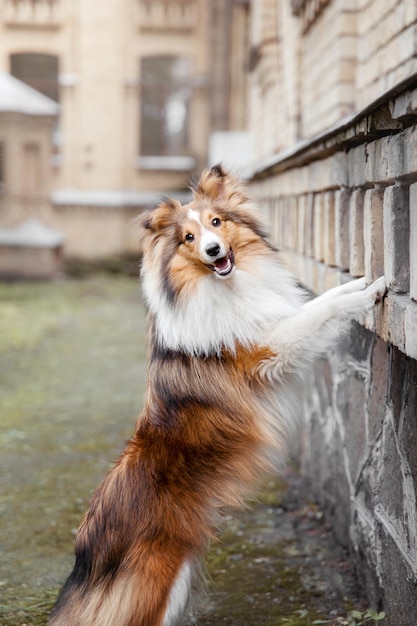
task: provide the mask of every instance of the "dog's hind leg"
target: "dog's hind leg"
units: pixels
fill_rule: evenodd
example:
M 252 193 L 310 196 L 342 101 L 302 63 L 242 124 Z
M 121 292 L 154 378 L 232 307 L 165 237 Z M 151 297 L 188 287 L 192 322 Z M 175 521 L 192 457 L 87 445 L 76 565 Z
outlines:
M 192 577 L 192 568 L 186 560 L 181 567 L 170 591 L 166 609 L 163 617 L 162 626 L 173 626 L 179 623 L 179 621 L 184 614 L 190 597 Z

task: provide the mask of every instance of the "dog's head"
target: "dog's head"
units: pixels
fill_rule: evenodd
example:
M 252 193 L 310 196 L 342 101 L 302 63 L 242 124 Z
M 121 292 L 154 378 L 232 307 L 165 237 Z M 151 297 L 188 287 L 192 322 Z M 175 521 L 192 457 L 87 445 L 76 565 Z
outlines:
M 176 294 L 192 280 L 205 275 L 211 275 L 220 279 L 228 279 L 237 267 L 245 263 L 244 259 L 254 251 L 257 244 L 265 248 L 265 234 L 255 208 L 250 202 L 244 185 L 217 165 L 203 173 L 200 179 L 192 188 L 193 200 L 188 204 L 182 205 L 177 201 L 170 199 L 147 211 L 140 218 L 140 236 L 143 255 L 144 272 L 151 271 L 158 266 L 166 278 L 165 283 L 169 283 Z

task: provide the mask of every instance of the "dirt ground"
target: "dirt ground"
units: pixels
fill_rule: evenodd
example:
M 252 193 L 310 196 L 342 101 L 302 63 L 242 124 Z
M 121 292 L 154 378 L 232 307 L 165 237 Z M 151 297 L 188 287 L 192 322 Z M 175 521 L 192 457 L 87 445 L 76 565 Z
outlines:
M 0 515 L 0 626 L 44 625 L 59 588 L 72 568 L 74 535 L 92 491 L 120 452 L 131 433 L 142 403 L 145 374 L 145 322 L 138 281 L 122 276 L 95 275 L 78 281 L 67 279 L 52 283 L 0 284 Z M 319 509 L 310 501 L 303 482 L 293 469 L 280 478 L 267 480 L 258 498 L 247 511 L 225 516 L 223 531 L 207 556 L 208 591 L 199 598 L 189 623 L 205 626 L 223 625 L 246 626 L 258 625 L 309 626 L 316 624 L 373 624 L 376 620 L 367 615 L 345 556 L 337 547 Z

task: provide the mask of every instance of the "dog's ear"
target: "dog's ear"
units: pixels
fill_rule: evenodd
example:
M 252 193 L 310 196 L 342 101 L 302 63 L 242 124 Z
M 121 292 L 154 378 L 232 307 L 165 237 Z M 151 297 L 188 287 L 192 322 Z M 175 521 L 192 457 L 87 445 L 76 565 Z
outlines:
M 150 234 L 155 234 L 172 226 L 178 211 L 181 206 L 180 203 L 174 200 L 167 198 L 156 206 L 146 210 L 138 217 L 137 222 L 139 230 L 144 231 L 143 235 Z
M 139 250 L 142 254 L 147 246 L 151 244 L 155 237 L 161 234 L 169 228 L 175 223 L 177 212 L 181 206 L 180 203 L 170 199 L 165 199 L 159 204 L 142 212 L 134 221 L 136 234 L 138 238 Z
M 226 172 L 219 163 L 203 173 L 193 192 L 196 199 L 208 199 L 217 205 L 217 209 L 236 223 L 242 224 L 248 227 L 260 237 L 266 240 L 267 235 L 258 208 L 253 204 L 248 195 L 245 183 L 244 183 L 234 176 Z
M 214 176 L 222 180 L 226 178 L 227 174 L 227 173 L 223 168 L 223 167 L 220 162 L 210 168 L 209 173 L 212 176 Z
M 246 200 L 245 187 L 238 179 L 224 170 L 221 164 L 217 164 L 208 170 L 204 171 L 200 179 L 193 189 L 195 197 L 205 197 L 215 201 L 228 199 L 234 195 L 239 194 L 241 202 Z

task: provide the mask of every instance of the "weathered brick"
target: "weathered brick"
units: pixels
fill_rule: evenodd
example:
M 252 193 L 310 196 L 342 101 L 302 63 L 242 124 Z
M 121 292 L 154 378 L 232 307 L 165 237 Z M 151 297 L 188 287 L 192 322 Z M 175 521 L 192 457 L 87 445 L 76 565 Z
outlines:
M 337 153 L 332 155 L 330 164 L 332 176 L 332 187 L 346 187 L 348 184 L 348 177 L 347 154 L 343 151 Z
M 328 267 L 324 264 L 324 274 L 323 278 L 324 278 L 322 285 L 322 293 L 337 286 L 341 284 L 340 277 L 340 273 L 338 269 L 333 267 Z
M 404 322 L 405 330 L 405 350 L 406 354 L 414 359 L 417 359 L 417 303 L 410 302 L 407 307 L 405 313 L 405 318 Z
M 374 0 L 371 2 L 367 2 L 361 10 L 360 19 L 358 22 L 359 31 L 367 35 L 368 31 L 372 31 L 378 23 L 382 20 L 386 13 L 390 11 L 394 7 L 398 0 L 385 0 L 382 5 L 378 0 Z
M 381 564 L 379 569 L 381 573 L 380 578 L 384 591 L 384 603 L 387 608 L 387 617 L 383 622 L 388 626 L 415 626 L 417 618 L 417 598 L 415 580 L 415 574 L 411 572 L 400 546 L 399 538 L 396 532 L 395 540 L 387 531 L 385 527 L 381 525 L 379 529 L 380 559 Z M 389 518 L 388 527 L 392 526 L 393 522 Z M 393 494 L 395 495 L 395 486 L 393 486 Z M 412 558 L 416 558 L 413 553 Z
M 278 209 L 278 203 L 276 199 L 271 200 L 270 217 L 269 230 L 272 241 L 274 245 L 279 245 L 277 244 L 278 232 L 278 218 L 279 214 Z
M 403 482 L 401 462 L 398 452 L 398 447 L 396 435 L 393 425 L 388 422 L 384 426 L 383 443 L 383 454 L 382 473 L 378 490 L 378 503 L 385 513 L 399 521 L 402 519 L 403 505 L 404 505 Z
M 306 255 L 310 257 L 314 257 L 314 214 L 315 194 L 310 192 L 307 197 L 307 203 L 305 213 L 304 247 L 304 251 Z
M 395 185 L 386 188 L 384 194 L 383 221 L 384 243 L 384 262 L 385 276 L 388 288 L 400 293 L 409 291 L 410 249 L 409 242 L 410 238 L 409 225 L 409 199 L 408 188 L 402 185 Z
M 364 198 L 364 216 L 365 268 L 365 276 L 368 282 L 371 282 L 380 276 L 384 275 L 384 246 L 383 223 L 383 205 L 384 189 L 380 188 L 376 188 L 366 190 Z
M 365 171 L 364 176 L 369 183 L 379 183 L 388 181 L 390 174 L 389 141 L 390 137 L 384 137 L 376 141 L 374 141 L 367 144 L 366 149 Z M 394 182 L 393 178 L 390 182 Z
M 413 126 L 400 133 L 394 135 L 381 138 L 367 145 L 367 157 L 365 162 L 365 169 L 364 176 L 369 183 L 394 183 L 397 179 L 402 180 L 415 180 L 417 169 L 417 127 Z
M 373 55 L 380 53 L 382 47 L 388 42 L 401 37 L 401 32 L 407 25 L 407 19 L 404 19 L 404 8 L 398 0 L 394 0 L 395 4 L 390 13 L 384 15 L 387 3 L 385 1 L 383 7 L 377 4 L 378 16 L 378 20 L 366 34 L 365 36 L 359 38 L 358 53 L 358 59 L 360 63 Z M 362 32 L 363 20 L 361 15 L 359 30 Z M 393 60 L 398 63 L 398 57 Z
M 343 270 L 348 271 L 350 262 L 350 246 L 349 225 L 350 203 L 351 194 L 350 190 L 346 188 L 342 188 L 335 193 L 335 255 L 336 265 Z
M 391 292 L 385 299 L 383 305 L 379 304 L 375 307 L 375 311 L 376 331 L 384 340 L 392 343 L 405 353 L 405 345 L 406 341 L 405 334 L 405 314 L 409 300 L 407 296 L 403 295 L 395 294 Z
M 308 165 L 308 185 L 307 190 L 315 191 L 316 192 L 332 188 L 341 184 L 345 184 L 346 173 L 345 160 L 344 156 L 334 155 L 325 159 L 314 161 Z
M 363 276 L 365 272 L 364 257 L 364 208 L 363 204 L 364 200 L 364 190 L 360 189 L 355 189 L 351 195 L 350 208 L 350 221 L 349 228 L 350 250 L 350 259 L 349 264 L 350 268 L 350 272 L 353 277 L 358 277 Z
M 414 175 L 417 170 L 417 156 L 416 152 L 417 146 L 417 127 L 413 127 L 391 138 L 389 142 L 389 156 L 390 174 L 396 178 L 405 177 L 410 174 Z
M 366 170 L 363 164 L 367 163 L 367 146 L 364 144 L 349 150 L 347 157 L 348 181 L 350 187 L 360 187 L 365 185 L 367 181 L 366 176 Z
M 326 453 L 319 455 L 318 461 L 321 465 L 321 480 L 319 485 L 318 496 L 325 508 L 326 512 L 326 517 L 332 525 L 336 536 L 339 542 L 348 549 L 349 537 L 349 516 L 343 513 L 349 508 L 351 497 L 350 484 L 346 474 L 343 453 L 343 445 L 340 431 L 335 422 L 331 438 L 332 444 L 327 446 Z M 319 437 L 323 438 L 323 430 L 316 434 L 317 439 L 315 443 L 322 447 L 324 446 Z M 313 477 L 314 473 L 309 475 Z
M 406 310 L 410 299 L 404 295 L 400 295 L 392 294 L 388 299 L 388 312 L 389 318 L 388 322 L 389 326 L 389 340 L 402 351 L 405 352 L 406 347 L 405 318 Z
M 402 352 L 395 347 L 388 344 L 389 370 L 389 376 L 387 392 L 387 404 L 392 414 L 393 422 L 397 432 L 402 421 L 403 405 L 403 393 L 407 359 Z
M 378 577 L 379 565 L 376 550 L 376 543 L 374 516 L 363 514 L 356 499 L 352 502 L 353 514 L 353 522 L 350 529 L 350 534 L 354 548 L 351 552 L 351 556 L 355 564 L 355 571 L 362 589 L 365 590 L 367 599 L 371 606 L 380 606 L 383 594 Z
M 335 213 L 334 192 L 329 191 L 324 194 L 323 203 L 323 229 L 324 247 L 323 251 L 324 261 L 328 266 L 336 266 L 335 249 Z
M 298 249 L 298 224 L 299 216 L 298 209 L 297 196 L 292 195 L 289 199 L 289 203 L 290 223 L 291 227 L 290 234 L 290 241 L 291 247 L 294 251 Z
M 360 467 L 360 463 L 366 451 L 366 425 L 363 408 L 365 405 L 367 395 L 366 384 L 366 380 L 361 371 L 347 371 L 343 379 L 340 379 L 337 388 L 337 407 L 344 424 L 345 438 L 344 443 L 349 461 L 350 472 L 352 481 L 355 482 L 358 476 Z
M 284 198 L 284 227 L 283 234 L 284 232 L 283 247 L 293 250 L 297 248 L 297 234 L 298 225 L 297 216 L 296 198 L 292 196 Z
M 285 235 L 285 208 L 283 200 L 280 196 L 277 200 L 276 210 L 277 210 L 276 238 L 276 243 L 280 249 L 284 245 Z
M 397 67 L 407 60 L 415 55 L 416 49 L 416 30 L 415 25 L 411 25 L 392 38 L 387 44 L 377 51 L 377 55 L 378 55 L 386 73 L 390 70 Z
M 303 256 L 300 256 L 297 271 L 297 275 L 300 281 L 304 286 L 313 291 L 313 283 L 314 267 L 315 261 L 311 258 Z
M 406 118 L 417 113 L 417 88 L 401 95 L 390 102 L 390 108 L 391 114 L 393 119 L 399 119 Z
M 417 301 L 417 183 L 413 183 L 410 187 L 410 241 L 409 247 L 410 259 L 410 297 Z
M 319 261 L 324 261 L 324 239 L 323 235 L 324 223 L 324 194 L 316 194 L 315 198 L 314 207 L 314 258 Z
M 298 214 L 298 222 L 297 245 L 297 251 L 304 254 L 305 248 L 305 225 L 306 213 L 307 197 L 304 193 L 304 195 L 298 196 L 297 200 Z
M 385 414 L 385 408 L 387 388 L 388 371 L 387 354 L 387 345 L 381 338 L 376 338 L 372 348 L 371 367 L 372 384 L 370 385 L 367 406 L 368 432 L 368 442 L 374 442 L 380 434 Z
M 410 358 L 406 358 L 405 369 L 404 386 L 402 392 L 402 417 L 399 430 L 399 438 L 401 446 L 407 460 L 407 464 L 406 469 L 411 471 L 415 491 L 417 491 L 417 457 L 416 453 L 417 447 L 417 421 L 415 418 L 415 408 L 417 405 L 417 360 Z M 414 523 L 415 513 L 411 501 L 409 510 L 411 518 L 410 521 Z

